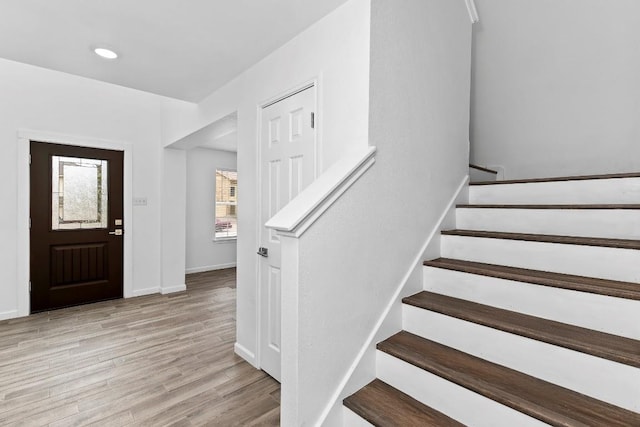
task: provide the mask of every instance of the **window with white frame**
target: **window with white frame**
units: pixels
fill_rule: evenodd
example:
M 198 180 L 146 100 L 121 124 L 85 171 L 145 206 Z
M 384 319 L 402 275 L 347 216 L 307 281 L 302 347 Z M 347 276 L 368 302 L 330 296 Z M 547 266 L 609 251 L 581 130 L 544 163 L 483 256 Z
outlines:
M 216 182 L 215 189 L 216 193 L 215 204 L 215 240 L 233 239 L 237 238 L 237 172 L 232 170 L 216 169 Z

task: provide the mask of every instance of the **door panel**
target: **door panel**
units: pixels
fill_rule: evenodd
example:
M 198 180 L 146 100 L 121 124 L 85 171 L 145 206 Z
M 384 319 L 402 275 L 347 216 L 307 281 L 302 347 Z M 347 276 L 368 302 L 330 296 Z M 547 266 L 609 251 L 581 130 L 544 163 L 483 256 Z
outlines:
M 311 114 L 315 107 L 315 88 L 311 87 L 262 109 L 261 129 L 261 212 L 260 217 L 262 226 L 260 246 L 268 249 L 268 257 L 261 260 L 260 274 L 261 298 L 260 362 L 262 369 L 278 380 L 280 376 L 281 318 L 281 269 L 280 240 L 275 231 L 265 228 L 264 224 L 284 206 L 316 178 L 316 134 L 312 124 Z
M 277 352 L 280 352 L 281 340 L 280 342 L 281 323 L 280 316 L 281 312 L 280 308 L 281 288 L 281 278 L 280 269 L 271 267 L 269 279 L 268 295 L 269 301 L 269 319 L 268 323 L 269 327 L 269 334 L 268 341 L 270 348 Z
M 36 142 L 31 142 L 31 265 L 31 311 L 35 312 L 115 298 L 122 298 L 123 292 L 123 152 Z

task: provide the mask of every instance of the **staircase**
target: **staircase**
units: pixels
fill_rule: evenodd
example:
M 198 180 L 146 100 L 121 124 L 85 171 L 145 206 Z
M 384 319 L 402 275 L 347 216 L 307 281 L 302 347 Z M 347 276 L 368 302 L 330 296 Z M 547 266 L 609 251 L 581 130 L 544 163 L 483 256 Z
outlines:
M 609 175 L 474 183 L 469 186 L 469 204 L 456 207 L 456 229 L 441 233 L 441 258 L 424 262 L 424 291 L 403 299 L 403 330 L 377 345 L 377 379 L 344 400 L 344 426 L 559 426 L 640 426 L 640 174 Z

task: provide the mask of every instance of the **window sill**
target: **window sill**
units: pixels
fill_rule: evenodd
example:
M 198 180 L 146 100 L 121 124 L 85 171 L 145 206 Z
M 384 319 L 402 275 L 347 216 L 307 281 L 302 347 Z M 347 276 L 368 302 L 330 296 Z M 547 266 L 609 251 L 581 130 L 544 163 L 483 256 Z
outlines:
M 215 237 L 211 240 L 215 243 L 234 243 L 237 241 L 237 237 L 218 238 L 215 238 Z

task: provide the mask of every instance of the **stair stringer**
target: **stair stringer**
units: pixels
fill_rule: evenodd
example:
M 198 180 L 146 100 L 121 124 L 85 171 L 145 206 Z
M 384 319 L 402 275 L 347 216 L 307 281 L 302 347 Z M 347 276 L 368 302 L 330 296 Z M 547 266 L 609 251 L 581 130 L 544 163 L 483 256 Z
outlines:
M 409 268 L 398 284 L 396 290 L 383 311 L 364 344 L 334 393 L 329 404 L 325 407 L 317 425 L 328 426 L 344 426 L 344 418 L 343 399 L 352 394 L 376 378 L 376 344 L 402 330 L 402 299 L 423 289 L 423 260 L 440 256 L 440 234 L 443 230 L 455 228 L 456 222 L 455 210 L 457 204 L 469 203 L 469 178 L 468 174 L 462 180 L 440 216 L 437 223 L 428 235 Z

